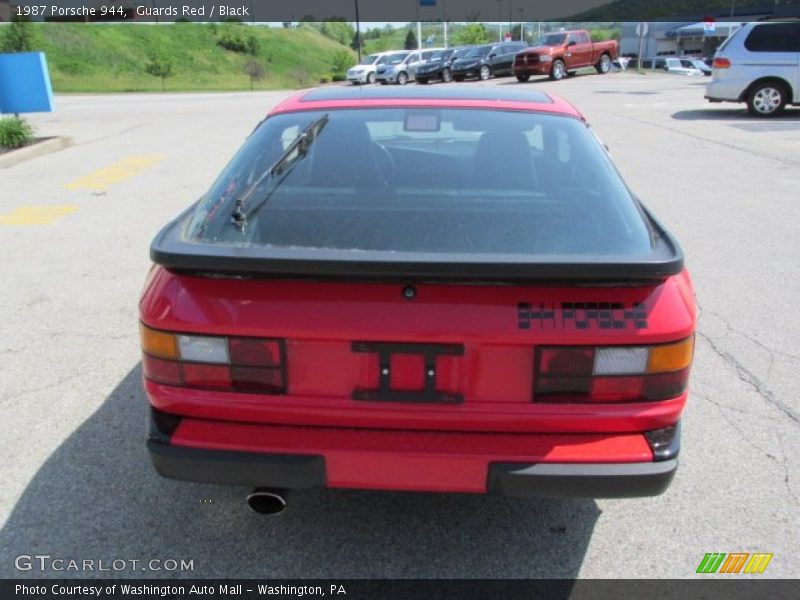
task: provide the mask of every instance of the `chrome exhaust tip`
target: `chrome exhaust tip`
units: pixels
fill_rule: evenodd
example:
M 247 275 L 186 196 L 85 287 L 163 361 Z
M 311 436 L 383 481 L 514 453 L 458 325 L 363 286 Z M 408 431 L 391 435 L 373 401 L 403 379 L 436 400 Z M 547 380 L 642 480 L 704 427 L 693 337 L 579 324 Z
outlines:
M 246 501 L 249 508 L 257 513 L 267 515 L 274 515 L 283 511 L 286 507 L 286 503 L 285 492 L 279 490 L 261 489 L 255 489 L 247 496 Z

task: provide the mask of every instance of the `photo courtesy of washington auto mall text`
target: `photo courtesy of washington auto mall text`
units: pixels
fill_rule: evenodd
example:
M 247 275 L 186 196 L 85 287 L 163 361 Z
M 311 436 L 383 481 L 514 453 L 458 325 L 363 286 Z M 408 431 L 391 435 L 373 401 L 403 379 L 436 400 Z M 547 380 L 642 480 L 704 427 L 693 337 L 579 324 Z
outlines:
M 94 598 L 100 600 L 107 598 L 190 598 L 199 597 L 218 598 L 255 598 L 264 596 L 271 597 L 300 598 L 307 597 L 347 597 L 346 587 L 338 582 L 322 585 L 310 585 L 255 583 L 219 584 L 190 583 L 172 584 L 122 582 L 105 584 L 91 583 L 81 584 L 77 583 L 15 584 L 14 595 L 20 598 L 62 598 L 66 596 L 72 599 L 85 598 Z

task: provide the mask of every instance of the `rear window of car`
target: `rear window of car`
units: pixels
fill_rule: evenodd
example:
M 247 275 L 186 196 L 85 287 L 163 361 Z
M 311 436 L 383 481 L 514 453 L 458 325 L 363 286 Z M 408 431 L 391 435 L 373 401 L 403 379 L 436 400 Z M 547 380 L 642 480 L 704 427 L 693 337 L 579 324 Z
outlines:
M 575 118 L 534 112 L 443 108 L 367 108 L 296 112 L 271 116 L 256 129 L 197 206 L 184 236 L 188 242 L 293 249 L 480 254 L 643 256 L 651 252 L 651 232 L 642 213 L 594 135 L 583 122 Z M 306 152 L 298 151 L 295 144 L 302 133 L 307 132 Z M 246 219 L 231 219 L 238 207 Z
M 794 23 L 763 24 L 754 26 L 745 40 L 744 45 L 747 50 L 754 52 L 800 52 L 800 22 Z

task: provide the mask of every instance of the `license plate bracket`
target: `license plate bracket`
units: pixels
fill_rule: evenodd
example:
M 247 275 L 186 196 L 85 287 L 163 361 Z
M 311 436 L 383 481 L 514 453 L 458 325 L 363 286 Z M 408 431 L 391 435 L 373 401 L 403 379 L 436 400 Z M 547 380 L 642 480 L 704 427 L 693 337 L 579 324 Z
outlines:
M 435 344 L 417 343 L 371 342 L 356 341 L 352 343 L 352 351 L 359 353 L 374 353 L 378 355 L 379 371 L 379 386 L 375 389 L 355 389 L 352 394 L 353 400 L 362 401 L 425 403 L 458 404 L 463 403 L 463 394 L 444 392 L 436 390 L 436 359 L 438 355 L 453 356 L 464 356 L 464 346 L 460 344 Z M 420 391 L 398 390 L 391 388 L 391 359 L 393 354 L 407 354 L 422 355 L 424 363 L 424 389 Z

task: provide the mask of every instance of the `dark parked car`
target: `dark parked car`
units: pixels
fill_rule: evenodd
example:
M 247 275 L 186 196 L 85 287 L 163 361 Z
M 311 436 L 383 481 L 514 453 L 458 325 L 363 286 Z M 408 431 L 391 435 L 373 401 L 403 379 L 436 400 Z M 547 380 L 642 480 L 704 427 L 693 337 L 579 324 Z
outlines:
M 452 78 L 456 81 L 461 81 L 467 78 L 476 77 L 482 80 L 486 80 L 493 76 L 511 75 L 513 71 L 513 66 L 515 55 L 529 46 L 523 42 L 503 42 L 475 47 L 451 64 Z
M 430 81 L 435 80 L 440 80 L 448 83 L 452 78 L 450 69 L 452 62 L 469 51 L 473 47 L 469 47 L 449 48 L 435 52 L 428 60 L 420 64 L 416 71 L 416 82 L 422 84 L 426 84 Z

